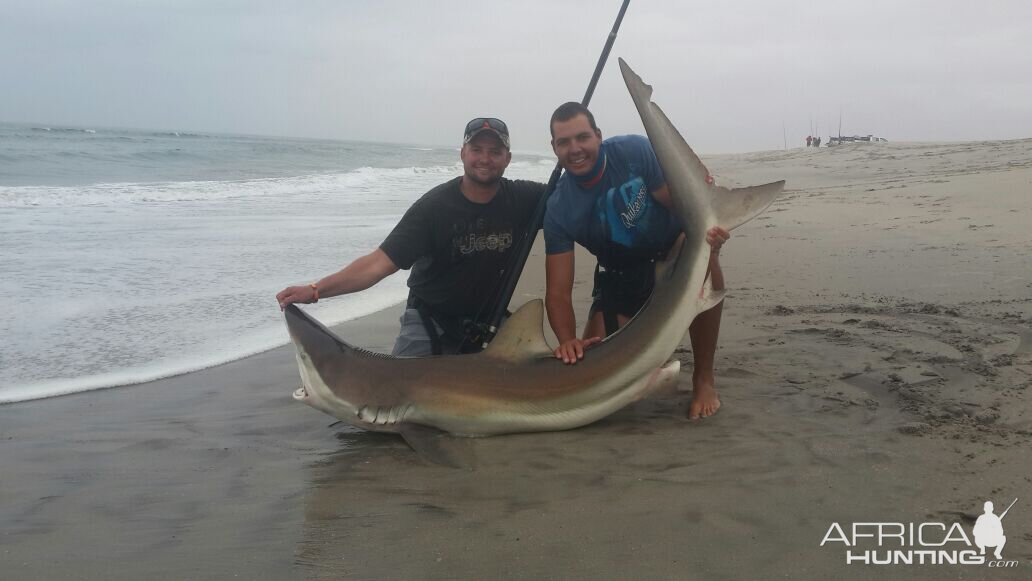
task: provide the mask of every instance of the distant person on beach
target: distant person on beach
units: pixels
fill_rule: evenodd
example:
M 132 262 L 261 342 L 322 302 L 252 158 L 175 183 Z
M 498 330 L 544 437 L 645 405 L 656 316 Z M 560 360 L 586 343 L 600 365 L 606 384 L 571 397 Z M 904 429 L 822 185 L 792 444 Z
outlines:
M 468 340 L 469 322 L 477 315 L 493 306 L 489 304 L 501 283 L 499 273 L 506 267 L 518 235 L 529 228 L 535 209 L 547 186 L 534 182 L 502 178 L 511 160 L 509 132 L 505 123 L 496 118 L 475 118 L 466 125 L 460 153 L 464 174 L 430 190 L 412 205 L 379 248 L 355 260 L 340 271 L 307 285 L 288 287 L 276 295 L 281 309 L 292 303 L 314 303 L 320 299 L 365 290 L 400 269 L 410 269 L 407 307 L 401 318 L 401 330 L 392 351 L 392 355 L 412 357 L 477 351 L 481 342 Z
M 586 356 L 584 351 L 621 327 L 645 304 L 653 289 L 655 260 L 664 256 L 680 234 L 680 225 L 670 212 L 671 202 L 665 179 L 649 140 L 635 135 L 613 137 L 604 141 L 591 112 L 580 103 L 570 102 L 557 108 L 550 121 L 553 148 L 565 172 L 548 201 L 544 225 L 546 249 L 546 305 L 549 321 L 560 343 L 553 355 L 571 365 Z M 699 315 L 689 328 L 695 361 L 690 419 L 712 416 L 721 405 L 714 386 L 713 368 L 722 304 Z M 592 303 L 582 337 L 578 339 L 572 301 L 575 242 L 581 244 L 597 258 Z M 711 248 L 709 272 L 714 289 L 723 289 L 723 278 L 718 259 L 720 247 L 729 237 L 728 231 L 715 226 L 706 233 Z
M 814 143 L 814 147 L 818 147 L 819 148 L 821 143 L 821 139 L 819 136 L 815 138 Z
M 812 136 L 807 136 L 806 141 L 806 146 L 809 147 L 812 145 Z

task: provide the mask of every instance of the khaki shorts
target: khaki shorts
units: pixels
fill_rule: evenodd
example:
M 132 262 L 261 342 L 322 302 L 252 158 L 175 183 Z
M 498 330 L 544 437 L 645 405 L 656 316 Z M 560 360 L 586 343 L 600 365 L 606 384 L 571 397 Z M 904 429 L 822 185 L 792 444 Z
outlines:
M 391 354 L 400 357 L 426 357 L 432 355 L 432 345 L 425 326 L 419 312 L 413 308 L 407 308 L 403 313 L 400 319 L 401 326 L 397 340 Z M 442 354 L 457 354 L 460 346 L 457 342 L 450 341 L 444 336 L 444 332 L 438 323 L 434 322 L 441 344 Z

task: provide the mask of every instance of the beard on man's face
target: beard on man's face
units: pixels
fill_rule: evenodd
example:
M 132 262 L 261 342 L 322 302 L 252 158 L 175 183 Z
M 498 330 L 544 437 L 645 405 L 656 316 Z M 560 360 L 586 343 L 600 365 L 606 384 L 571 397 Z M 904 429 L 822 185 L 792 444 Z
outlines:
M 481 186 L 495 186 L 499 184 L 503 174 L 494 175 L 486 179 L 483 179 L 479 177 L 472 172 L 468 172 L 465 174 L 465 178 Z

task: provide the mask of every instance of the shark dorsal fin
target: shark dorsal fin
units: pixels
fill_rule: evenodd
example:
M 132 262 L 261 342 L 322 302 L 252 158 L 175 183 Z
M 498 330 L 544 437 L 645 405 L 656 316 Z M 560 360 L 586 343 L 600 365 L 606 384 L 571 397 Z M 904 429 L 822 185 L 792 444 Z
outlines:
M 729 231 L 747 222 L 765 210 L 783 190 L 786 181 L 783 180 L 762 185 L 732 189 L 716 186 L 711 186 L 712 195 L 711 202 L 719 225 Z
M 497 334 L 482 354 L 486 356 L 515 362 L 544 357 L 552 357 L 552 351 L 545 340 L 542 328 L 544 311 L 542 299 L 535 299 L 525 304 L 503 323 Z

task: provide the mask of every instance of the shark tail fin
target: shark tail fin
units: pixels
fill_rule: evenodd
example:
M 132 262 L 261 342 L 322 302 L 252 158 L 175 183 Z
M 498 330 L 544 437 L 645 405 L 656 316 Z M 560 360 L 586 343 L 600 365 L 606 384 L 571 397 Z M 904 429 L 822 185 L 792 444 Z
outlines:
M 782 191 L 785 184 L 784 180 L 756 186 L 732 189 L 710 184 L 709 171 L 698 156 L 679 133 L 674 130 L 673 135 L 679 158 L 682 162 L 693 169 L 690 175 L 701 176 L 697 182 L 699 187 L 708 188 L 713 211 L 718 225 L 729 231 L 747 222 L 761 213 L 770 206 Z M 656 103 L 649 103 L 656 117 L 661 119 L 672 128 L 673 125 Z M 676 209 L 679 205 L 675 196 L 674 204 Z
M 729 231 L 747 222 L 761 213 L 770 205 L 783 190 L 786 181 L 781 181 L 755 186 L 732 189 L 721 187 L 713 187 L 714 194 L 711 198 L 714 212 L 719 225 Z
M 621 71 L 630 94 L 645 124 L 649 139 L 654 142 L 657 136 L 668 138 L 673 146 L 676 159 L 688 169 L 688 177 L 698 188 L 707 188 L 711 194 L 711 202 L 718 225 L 729 230 L 745 223 L 766 209 L 783 189 L 784 181 L 733 190 L 713 185 L 708 170 L 660 107 L 650 99 L 654 90 L 620 58 L 619 61 Z M 672 201 L 683 223 L 687 223 L 686 209 L 680 208 L 679 197 L 675 195 Z M 650 124 L 647 119 L 653 119 L 656 123 Z M 661 166 L 665 160 L 660 159 Z
M 623 59 L 618 57 L 618 60 L 621 72 L 630 91 L 633 102 L 640 107 L 648 104 L 653 92 L 652 86 L 645 83 L 641 77 L 635 73 Z
M 619 63 L 623 77 L 637 109 L 643 120 L 646 118 L 646 112 L 659 121 L 658 126 L 669 128 L 669 135 L 676 143 L 677 156 L 685 164 L 691 168 L 691 174 L 701 187 L 708 175 L 708 171 L 700 159 L 676 129 L 663 110 L 655 103 L 650 100 L 654 89 L 644 82 L 640 76 L 631 69 L 621 57 Z M 646 124 L 646 131 L 649 135 L 650 141 L 654 139 L 653 133 L 655 129 Z

